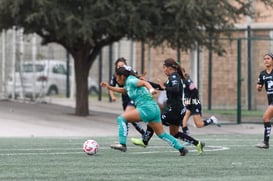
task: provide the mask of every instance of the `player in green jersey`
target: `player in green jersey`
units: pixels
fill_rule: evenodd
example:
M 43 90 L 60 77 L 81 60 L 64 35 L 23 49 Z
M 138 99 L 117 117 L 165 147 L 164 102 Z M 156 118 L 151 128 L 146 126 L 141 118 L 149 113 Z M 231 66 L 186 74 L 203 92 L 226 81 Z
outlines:
M 138 79 L 134 74 L 130 67 L 124 66 L 126 67 L 121 67 L 116 70 L 116 75 L 117 81 L 120 85 L 124 85 L 124 88 L 118 87 L 114 87 L 110 86 L 107 82 L 102 82 L 101 86 L 110 90 L 121 93 L 127 93 L 131 100 L 135 101 L 135 109 L 131 109 L 118 116 L 117 121 L 119 129 L 119 143 L 111 145 L 110 147 L 124 152 L 127 150 L 126 143 L 127 139 L 126 128 L 126 122 L 142 121 L 148 124 L 154 131 L 160 139 L 164 140 L 174 147 L 175 149 L 179 150 L 181 156 L 185 156 L 187 154 L 188 150 L 179 143 L 176 138 L 165 132 L 163 126 L 161 122 L 160 111 L 158 104 L 153 100 L 152 94 L 155 94 L 156 92 L 149 82 L 142 80 Z

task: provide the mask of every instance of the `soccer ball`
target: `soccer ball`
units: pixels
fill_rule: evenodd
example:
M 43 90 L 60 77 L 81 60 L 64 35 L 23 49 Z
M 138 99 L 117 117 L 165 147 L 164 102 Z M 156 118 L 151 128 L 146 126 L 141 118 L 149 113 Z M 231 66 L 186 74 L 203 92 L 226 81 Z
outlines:
M 95 155 L 97 153 L 99 146 L 99 144 L 94 140 L 86 140 L 83 144 L 83 151 L 89 155 Z

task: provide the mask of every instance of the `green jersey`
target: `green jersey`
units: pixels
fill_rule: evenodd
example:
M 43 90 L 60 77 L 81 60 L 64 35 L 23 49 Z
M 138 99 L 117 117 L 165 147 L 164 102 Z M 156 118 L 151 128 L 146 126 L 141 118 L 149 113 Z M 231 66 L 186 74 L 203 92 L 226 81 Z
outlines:
M 137 84 L 139 80 L 135 76 L 129 75 L 131 76 L 127 77 L 124 88 L 127 92 L 127 93 L 131 100 L 133 100 L 135 104 L 136 108 L 139 112 L 141 118 L 143 122 L 161 122 L 160 114 L 160 110 L 157 104 L 149 92 L 146 88 L 142 86 L 138 87 Z
M 131 100 L 133 100 L 136 106 L 144 104 L 148 101 L 154 101 L 153 98 L 149 92 L 146 88 L 142 86 L 138 87 L 137 84 L 139 80 L 139 79 L 132 75 L 130 75 L 126 80 L 125 85 L 124 87 L 127 92 L 127 93 Z

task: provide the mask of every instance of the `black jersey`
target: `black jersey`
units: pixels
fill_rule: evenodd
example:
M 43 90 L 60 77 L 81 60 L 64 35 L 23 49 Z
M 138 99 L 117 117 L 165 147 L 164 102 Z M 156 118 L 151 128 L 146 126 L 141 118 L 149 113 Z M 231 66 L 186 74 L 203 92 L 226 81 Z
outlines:
M 184 96 L 184 100 L 187 101 L 187 105 L 186 106 L 189 111 L 190 109 L 191 115 L 201 115 L 202 113 L 202 108 L 201 103 L 199 99 L 199 95 L 197 87 L 195 85 L 192 80 L 191 80 L 189 76 L 187 79 L 183 80 Z
M 176 71 L 169 76 L 167 81 L 165 83 L 167 98 L 167 106 L 164 112 L 162 113 L 161 118 L 163 125 L 167 126 L 172 125 L 177 125 L 177 126 L 181 125 L 182 115 L 181 116 L 181 111 L 183 107 L 182 101 L 183 89 L 182 80 L 180 76 Z
M 129 96 L 125 93 L 126 94 L 122 94 L 122 101 L 123 107 L 125 110 L 125 108 L 128 104 L 130 101 L 130 100 Z M 117 85 L 120 87 L 124 87 L 121 85 L 119 85 L 116 79 L 116 76 L 114 75 L 112 75 L 111 79 L 109 84 L 111 84 L 109 85 L 115 87 Z
M 174 72 L 169 76 L 167 82 L 166 80 L 165 84 L 167 95 L 167 106 L 176 107 L 181 109 L 182 107 L 182 102 L 183 88 L 181 76 L 176 72 Z
M 265 88 L 266 92 L 267 92 L 268 104 L 273 104 L 273 71 L 272 69 L 270 73 L 265 72 L 267 71 L 265 70 L 259 73 L 261 74 L 259 75 L 257 84 L 259 84 L 263 86 L 264 84 Z
M 184 98 L 189 99 L 199 99 L 199 95 L 198 90 L 192 80 L 188 77 L 187 79 L 183 80 L 184 96 Z

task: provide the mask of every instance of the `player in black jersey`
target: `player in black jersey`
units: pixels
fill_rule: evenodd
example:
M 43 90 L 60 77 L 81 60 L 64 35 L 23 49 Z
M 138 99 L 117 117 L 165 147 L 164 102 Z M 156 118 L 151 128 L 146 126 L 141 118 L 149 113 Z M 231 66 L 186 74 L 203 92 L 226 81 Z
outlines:
M 144 130 L 139 122 L 133 122 L 132 124 L 135 128 L 142 136 L 143 140 L 148 143 L 151 138 L 152 137 L 154 132 L 152 128 L 151 127 L 147 125 L 147 127 L 146 131 Z M 135 105 L 133 101 L 131 100 L 127 94 L 122 94 L 122 102 L 123 110 L 129 110 L 135 107 Z M 127 65 L 126 60 L 125 58 L 121 57 L 122 58 L 118 58 L 115 63 L 115 71 L 119 68 L 125 66 L 123 65 Z M 119 87 L 123 87 L 117 83 L 116 76 L 114 75 L 113 74 L 109 84 L 109 85 L 115 87 L 117 84 Z M 116 98 L 113 91 L 109 90 L 109 93 L 112 101 L 116 101 Z M 127 135 L 129 127 L 127 124 Z
M 265 86 L 265 89 L 267 93 L 268 105 L 268 106 L 262 117 L 264 124 L 264 141 L 261 143 L 256 145 L 257 148 L 269 149 L 269 142 L 271 131 L 271 124 L 270 120 L 272 119 L 273 115 L 273 55 L 272 53 L 268 53 L 264 55 L 263 60 L 264 60 L 265 70 L 264 70 L 261 72 L 260 73 L 256 87 L 257 90 L 260 91 L 262 90 L 263 86 Z
M 161 118 L 163 125 L 168 126 L 169 126 L 169 131 L 171 135 L 182 140 L 195 145 L 196 147 L 197 145 L 198 154 L 201 154 L 203 152 L 203 148 L 205 144 L 195 139 L 190 136 L 183 133 L 184 132 L 179 132 L 179 128 L 181 125 L 181 121 L 183 116 L 181 113 L 181 111 L 183 107 L 182 101 L 183 89 L 181 75 L 182 77 L 181 67 L 174 59 L 170 58 L 164 61 L 163 68 L 164 73 L 168 76 L 168 80 L 164 83 L 161 81 L 159 81 L 159 86 L 160 84 L 161 89 L 165 90 L 167 94 L 167 101 L 166 103 L 167 107 L 165 111 L 161 114 Z M 133 138 L 132 142 L 137 145 L 143 145 L 143 141 L 140 139 Z
M 186 111 L 185 115 L 182 120 L 182 129 L 185 134 L 189 134 L 189 130 L 187 126 L 188 121 L 191 115 L 197 128 L 201 128 L 211 124 L 215 124 L 219 127 L 221 126 L 218 120 L 215 116 L 211 116 L 210 118 L 204 120 L 203 121 L 201 116 L 202 114 L 202 108 L 201 103 L 199 97 L 199 93 L 197 88 L 193 82 L 190 77 L 186 72 L 184 68 L 182 68 L 182 74 L 183 74 L 182 78 L 183 82 L 184 94 L 183 100 L 186 107 Z

